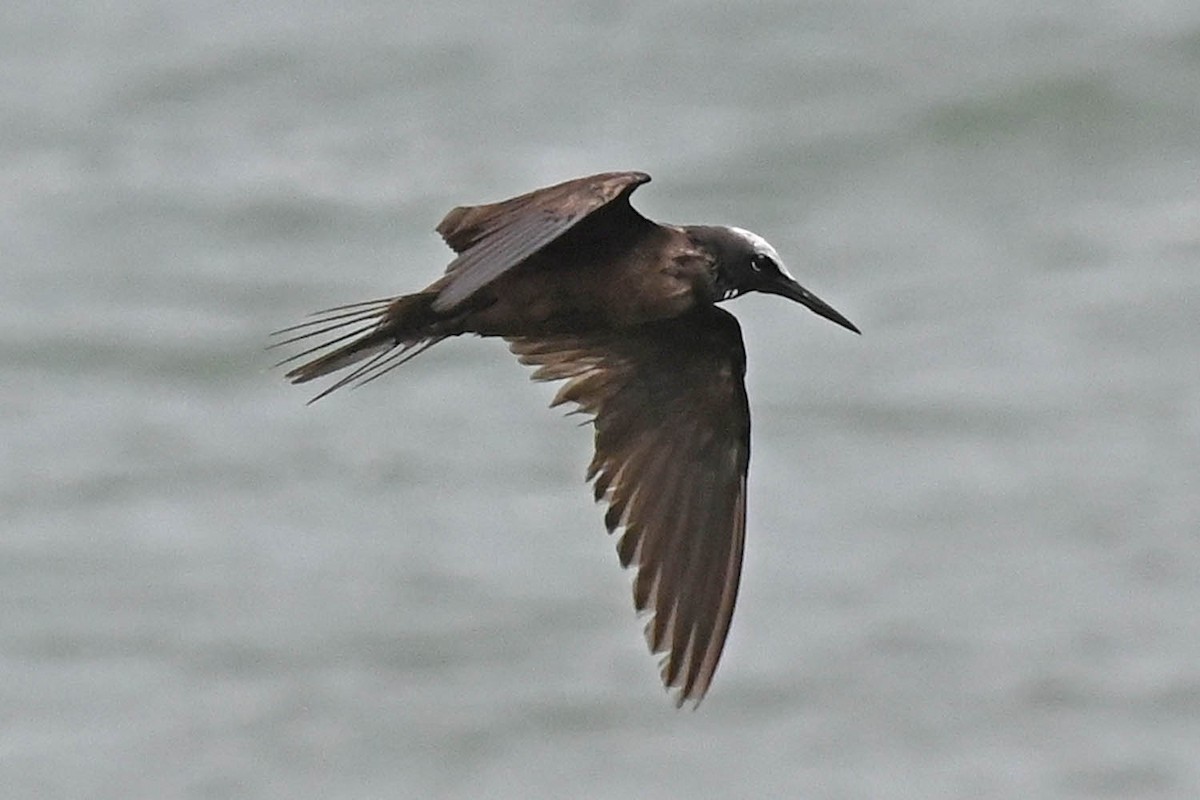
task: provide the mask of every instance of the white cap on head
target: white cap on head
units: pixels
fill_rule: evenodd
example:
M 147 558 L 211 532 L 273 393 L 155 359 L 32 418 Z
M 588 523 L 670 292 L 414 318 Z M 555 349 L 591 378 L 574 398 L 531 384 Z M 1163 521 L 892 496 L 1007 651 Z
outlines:
M 767 256 L 774 261 L 783 275 L 794 280 L 784 265 L 781 258 L 775 248 L 761 236 L 751 231 L 737 227 L 731 226 L 727 229 L 747 241 L 756 253 Z

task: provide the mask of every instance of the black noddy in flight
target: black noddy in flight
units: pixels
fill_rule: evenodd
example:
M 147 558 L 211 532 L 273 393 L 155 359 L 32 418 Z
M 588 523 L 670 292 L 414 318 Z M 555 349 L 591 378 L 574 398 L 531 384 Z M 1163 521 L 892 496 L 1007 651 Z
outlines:
M 734 609 L 743 557 L 751 421 L 744 383 L 745 355 L 739 322 L 716 304 L 752 291 L 781 295 L 856 333 L 854 324 L 802 286 L 786 271 L 776 250 L 758 235 L 736 227 L 668 225 L 648 220 L 630 205 L 630 194 L 651 178 L 642 172 L 613 172 L 575 179 L 492 204 L 454 208 L 436 228 L 456 255 L 442 276 L 420 292 L 333 308 L 282 332 L 281 346 L 312 339 L 320 342 L 281 363 L 313 357 L 286 373 L 291 382 L 303 383 L 339 370 L 350 370 L 313 400 L 341 387 L 369 382 L 444 339 L 466 333 L 504 338 L 521 363 L 535 367 L 534 380 L 566 380 L 551 404 L 571 403 L 593 419 L 595 455 L 586 471 L 597 501 L 607 501 L 604 523 L 610 533 L 622 529 L 617 549 L 622 566 L 636 568 L 633 590 L 635 609 L 652 614 L 644 628 L 651 652 L 663 655 L 660 676 L 679 704 L 704 697 L 718 665 Z

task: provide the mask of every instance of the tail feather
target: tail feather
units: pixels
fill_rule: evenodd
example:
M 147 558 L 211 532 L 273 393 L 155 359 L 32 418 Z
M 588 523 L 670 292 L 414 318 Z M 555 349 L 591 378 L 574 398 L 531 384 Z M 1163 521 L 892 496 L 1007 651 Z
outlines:
M 393 339 L 387 336 L 380 338 L 378 334 L 370 334 L 291 369 L 284 376 L 295 384 L 305 383 L 351 366 L 363 360 L 393 349 L 396 345 Z
M 437 323 L 446 321 L 431 308 L 436 293 L 423 292 L 398 298 L 388 298 L 336 307 L 314 314 L 312 319 L 274 332 L 272 336 L 289 335 L 269 347 L 275 348 L 332 334 L 314 345 L 277 363 L 277 367 L 317 353 L 316 357 L 289 370 L 284 376 L 294 383 L 304 383 L 367 361 L 313 398 L 312 402 L 343 386 L 353 383 L 364 384 L 400 365 L 449 335 Z

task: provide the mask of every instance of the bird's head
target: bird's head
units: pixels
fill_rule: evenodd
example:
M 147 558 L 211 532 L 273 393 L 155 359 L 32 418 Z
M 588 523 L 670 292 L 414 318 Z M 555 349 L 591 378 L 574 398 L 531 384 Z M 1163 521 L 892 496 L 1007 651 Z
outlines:
M 777 251 L 761 236 L 742 228 L 718 226 L 692 226 L 687 229 L 692 240 L 712 254 L 715 273 L 714 278 L 715 300 L 719 302 L 753 291 L 779 295 L 804 305 L 815 313 L 856 333 L 861 333 L 857 327 L 833 308 L 799 284 L 785 268 Z

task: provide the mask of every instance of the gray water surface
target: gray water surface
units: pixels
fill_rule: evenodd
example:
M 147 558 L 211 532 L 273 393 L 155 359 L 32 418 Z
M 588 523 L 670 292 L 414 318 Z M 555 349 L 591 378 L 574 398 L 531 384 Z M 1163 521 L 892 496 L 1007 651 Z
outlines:
M 235 4 L 121 0 L 104 6 L 14 3 L 0 11 L 0 367 L 0 795 L 15 798 L 357 798 L 412 797 L 1197 798 L 1200 790 L 1200 8 L 1195 3 L 851 2 Z M 677 712 L 660 687 L 612 547 L 583 480 L 589 433 L 544 407 L 550 398 L 496 341 L 448 341 L 381 382 L 304 407 L 311 391 L 285 384 L 264 348 L 267 333 L 319 308 L 416 289 L 441 272 L 448 254 L 431 229 L 447 209 L 610 168 L 653 173 L 636 204 L 658 220 L 739 224 L 770 238 L 799 279 L 863 328 L 861 339 L 774 297 L 731 302 L 746 331 L 754 431 L 747 561 L 738 613 L 713 691 L 697 712 Z

